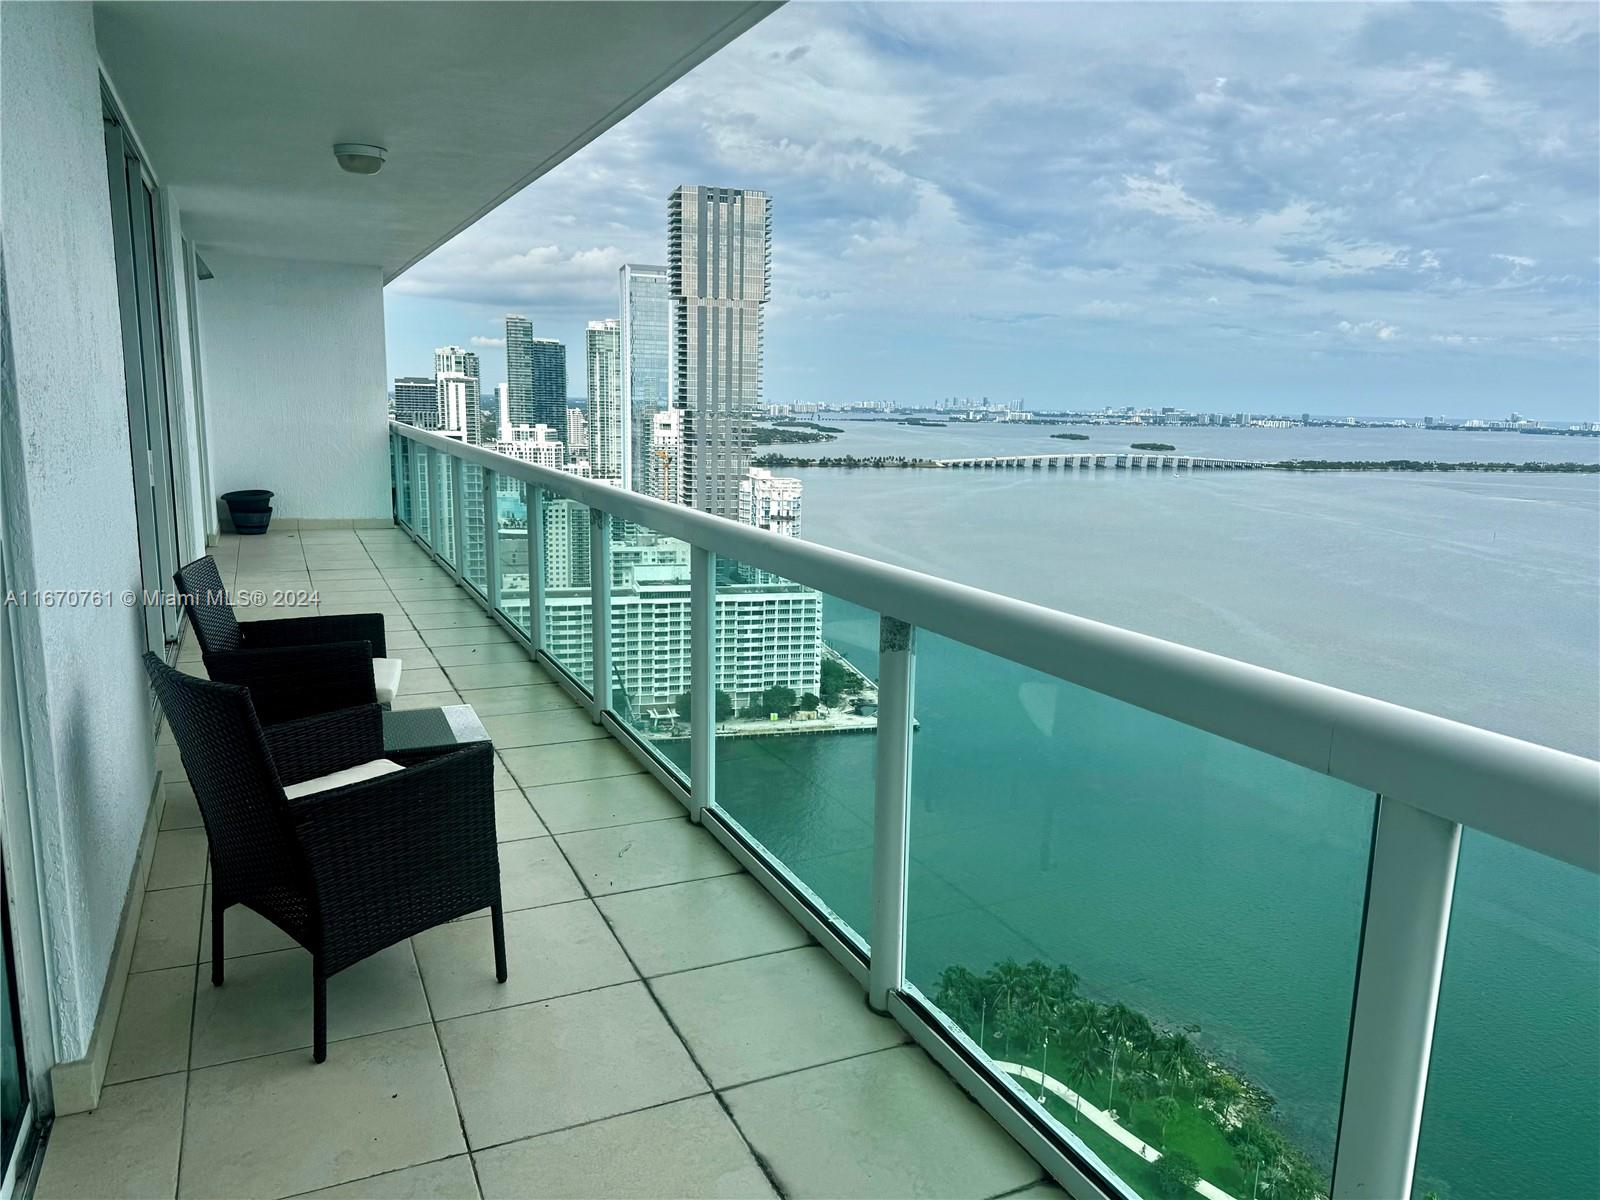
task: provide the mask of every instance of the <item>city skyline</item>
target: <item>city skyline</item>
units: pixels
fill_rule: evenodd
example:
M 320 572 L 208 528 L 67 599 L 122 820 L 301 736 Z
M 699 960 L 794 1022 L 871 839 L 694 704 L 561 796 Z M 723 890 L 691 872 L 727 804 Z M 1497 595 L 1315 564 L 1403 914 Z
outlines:
M 1593 419 L 1596 402 L 1596 36 L 1593 10 L 1577 6 L 1143 6 L 1138 15 L 1097 5 L 1019 7 L 1002 22 L 972 6 L 787 6 L 389 287 L 390 376 L 415 374 L 432 338 L 499 338 L 498 316 L 521 310 L 580 359 L 583 324 L 611 311 L 618 266 L 663 260 L 659 208 L 678 181 L 700 178 L 779 194 L 766 394 L 775 403 L 886 399 L 909 405 L 956 393 L 1026 400 L 1032 409 L 1139 403 L 1356 414 L 1494 416 L 1513 406 L 1542 419 Z

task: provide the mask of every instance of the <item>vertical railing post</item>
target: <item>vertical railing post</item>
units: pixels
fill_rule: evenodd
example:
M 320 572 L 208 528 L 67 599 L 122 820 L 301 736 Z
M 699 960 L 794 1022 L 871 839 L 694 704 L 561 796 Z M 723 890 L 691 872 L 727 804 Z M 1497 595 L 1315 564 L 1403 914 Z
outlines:
M 544 488 L 525 483 L 526 513 L 528 540 L 528 578 L 529 636 L 536 652 L 546 652 L 544 615 L 546 590 L 544 575 Z
M 1462 826 L 1406 804 L 1379 797 L 1332 1185 L 1334 1200 L 1390 1200 L 1411 1194 Z
M 591 715 L 596 723 L 600 723 L 601 715 L 612 706 L 609 633 L 611 586 L 611 572 L 610 515 L 601 510 L 590 508 L 591 613 L 592 619 L 592 683 L 593 701 Z
M 401 456 L 401 440 L 399 435 L 391 429 L 389 435 L 389 450 L 391 459 L 392 509 L 392 520 L 399 525 L 403 498 Z
M 880 629 L 872 909 L 868 1002 L 875 1011 L 886 1011 L 890 994 L 904 988 L 908 833 L 915 684 L 915 630 L 910 624 L 885 615 L 880 618 Z
M 467 536 L 464 498 L 466 486 L 464 461 L 451 454 L 451 498 L 454 533 L 454 571 L 459 580 L 465 581 L 467 576 Z
M 691 547 L 690 614 L 690 711 L 687 715 L 690 725 L 690 766 L 689 819 L 698 824 L 704 806 L 715 800 L 716 679 L 716 599 L 715 556 L 710 550 L 696 545 Z
M 483 502 L 485 579 L 484 584 L 484 593 L 491 613 L 500 609 L 500 583 L 498 561 L 497 475 L 491 468 L 484 468 L 481 472 Z

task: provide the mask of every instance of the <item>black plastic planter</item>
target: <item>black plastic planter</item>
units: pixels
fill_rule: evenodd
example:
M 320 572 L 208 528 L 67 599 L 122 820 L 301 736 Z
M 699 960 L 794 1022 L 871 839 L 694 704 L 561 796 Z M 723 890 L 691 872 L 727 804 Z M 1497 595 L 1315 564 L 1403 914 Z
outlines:
M 250 489 L 226 493 L 221 497 L 227 505 L 236 532 L 240 534 L 264 534 L 267 530 L 272 511 L 270 502 L 274 493 L 268 490 Z

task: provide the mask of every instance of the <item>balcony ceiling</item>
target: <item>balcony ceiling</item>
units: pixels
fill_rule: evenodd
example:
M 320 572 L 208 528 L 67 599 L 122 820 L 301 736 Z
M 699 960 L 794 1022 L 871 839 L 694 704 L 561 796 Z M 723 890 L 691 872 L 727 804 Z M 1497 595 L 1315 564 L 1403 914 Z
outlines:
M 281 257 L 381 265 L 386 282 L 574 152 L 776 8 L 776 3 L 406 3 L 138 2 L 96 4 L 96 35 L 106 71 L 160 182 L 182 209 L 185 232 L 201 247 Z M 390 154 L 380 175 L 359 177 L 339 170 L 330 148 L 340 141 L 383 145 Z

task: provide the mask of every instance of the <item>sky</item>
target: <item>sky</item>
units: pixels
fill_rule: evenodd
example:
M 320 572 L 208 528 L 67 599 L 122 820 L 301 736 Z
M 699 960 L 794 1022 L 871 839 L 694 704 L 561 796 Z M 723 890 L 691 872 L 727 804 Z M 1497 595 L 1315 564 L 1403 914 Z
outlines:
M 386 288 L 390 375 L 431 374 L 433 347 L 453 342 L 478 348 L 486 392 L 504 377 L 503 314 L 517 311 L 569 347 L 569 395 L 582 395 L 584 324 L 617 313 L 617 268 L 624 262 L 665 262 L 667 195 L 681 182 L 764 189 L 773 197 L 772 298 L 765 311 L 767 402 L 932 404 L 949 396 L 1025 402 L 1033 410 L 1152 404 L 1207 410 L 1364 415 L 1600 419 L 1600 36 L 1596 4 L 1096 3 L 815 4 L 794 0 Z

